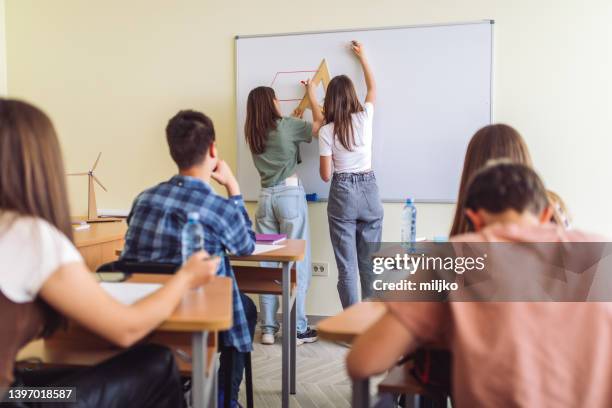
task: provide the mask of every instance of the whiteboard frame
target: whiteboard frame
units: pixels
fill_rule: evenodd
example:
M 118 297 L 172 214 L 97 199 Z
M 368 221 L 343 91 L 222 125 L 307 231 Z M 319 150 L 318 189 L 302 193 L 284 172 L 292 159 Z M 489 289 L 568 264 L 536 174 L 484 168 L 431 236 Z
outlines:
M 338 33 L 357 31 L 374 31 L 398 29 L 421 28 L 433 27 L 452 26 L 470 25 L 488 23 L 492 25 L 496 24 L 494 19 L 484 19 L 482 20 L 478 20 L 461 22 L 445 23 L 416 24 L 410 25 L 363 28 L 340 29 L 332 30 L 320 30 L 310 31 L 263 34 L 245 35 L 236 35 L 234 40 L 253 38 L 278 37 L 284 36 L 307 35 L 317 34 Z
M 470 21 L 446 23 L 440 23 L 418 24 L 394 26 L 362 28 L 357 28 L 329 30 L 322 30 L 295 32 L 261 34 L 243 35 L 236 35 L 234 38 L 234 48 L 235 90 L 234 94 L 235 98 L 236 142 L 240 144 L 240 126 L 237 113 L 238 109 L 238 68 L 239 64 L 238 57 L 238 40 L 243 39 L 274 37 L 320 34 L 352 32 L 353 31 L 374 31 L 417 28 L 459 26 L 468 25 L 483 24 L 487 23 L 491 25 L 491 56 L 490 89 L 490 103 L 489 122 L 493 125 L 494 99 L 494 78 L 495 50 L 494 43 L 495 37 L 494 33 L 495 23 L 495 19 L 483 19 Z M 425 199 L 415 200 L 416 203 L 437 204 L 456 204 L 456 200 Z M 382 199 L 382 203 L 404 203 L 405 200 L 397 199 Z M 237 166 L 237 174 L 241 171 L 240 166 L 239 149 L 237 144 L 236 154 Z M 319 199 L 315 202 L 327 202 L 327 199 Z M 258 202 L 258 200 L 245 200 L 245 202 Z

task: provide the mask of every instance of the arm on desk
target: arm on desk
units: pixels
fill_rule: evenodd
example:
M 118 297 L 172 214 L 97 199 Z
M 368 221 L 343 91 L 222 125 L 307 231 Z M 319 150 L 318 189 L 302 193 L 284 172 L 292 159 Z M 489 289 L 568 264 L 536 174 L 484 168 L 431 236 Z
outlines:
M 150 295 L 131 305 L 120 304 L 101 288 L 84 264 L 74 263 L 63 265 L 45 281 L 40 291 L 42 299 L 64 316 L 75 321 L 95 333 L 122 347 L 128 347 L 143 337 L 169 317 L 176 308 L 187 290 L 201 286 L 213 279 L 220 259 L 202 260 L 209 255 L 201 252 L 192 256 L 183 267 L 158 290 Z
M 412 334 L 392 313 L 388 312 L 383 317 L 374 324 L 365 332 L 356 339 L 347 357 L 346 363 L 349 376 L 354 379 L 363 379 L 383 372 L 394 366 L 401 357 L 414 349 L 417 344 L 416 338 Z

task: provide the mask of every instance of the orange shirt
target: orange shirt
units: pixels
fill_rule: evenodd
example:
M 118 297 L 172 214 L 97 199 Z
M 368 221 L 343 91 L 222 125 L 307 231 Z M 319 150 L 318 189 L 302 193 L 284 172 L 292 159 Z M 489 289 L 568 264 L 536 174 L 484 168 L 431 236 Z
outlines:
M 511 302 L 503 303 L 448 302 L 388 302 L 388 308 L 420 342 L 448 343 L 453 356 L 453 398 L 457 407 L 612 407 L 612 303 Z M 553 242 L 558 240 L 579 241 L 598 241 L 602 239 L 575 232 L 562 233 L 551 227 L 522 227 L 515 225 L 506 227 L 498 226 L 485 229 L 479 234 L 472 234 L 456 237 L 455 241 Z

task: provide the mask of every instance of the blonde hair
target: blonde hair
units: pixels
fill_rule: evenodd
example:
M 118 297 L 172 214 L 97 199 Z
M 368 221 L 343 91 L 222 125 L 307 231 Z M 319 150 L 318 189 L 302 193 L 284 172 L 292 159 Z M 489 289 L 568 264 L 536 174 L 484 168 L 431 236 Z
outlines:
M 555 192 L 551 190 L 547 190 L 547 196 L 549 204 L 553 210 L 553 216 L 551 221 L 560 226 L 566 229 L 571 227 L 571 217 L 567 207 L 563 199 Z

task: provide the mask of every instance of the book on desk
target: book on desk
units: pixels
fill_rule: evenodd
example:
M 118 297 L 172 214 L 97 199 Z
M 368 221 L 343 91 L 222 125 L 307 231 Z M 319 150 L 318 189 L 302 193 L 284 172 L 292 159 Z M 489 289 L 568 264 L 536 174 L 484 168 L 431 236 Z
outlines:
M 267 234 L 257 233 L 256 236 L 256 242 L 257 244 L 266 245 L 276 245 L 282 242 L 287 240 L 287 234 Z

